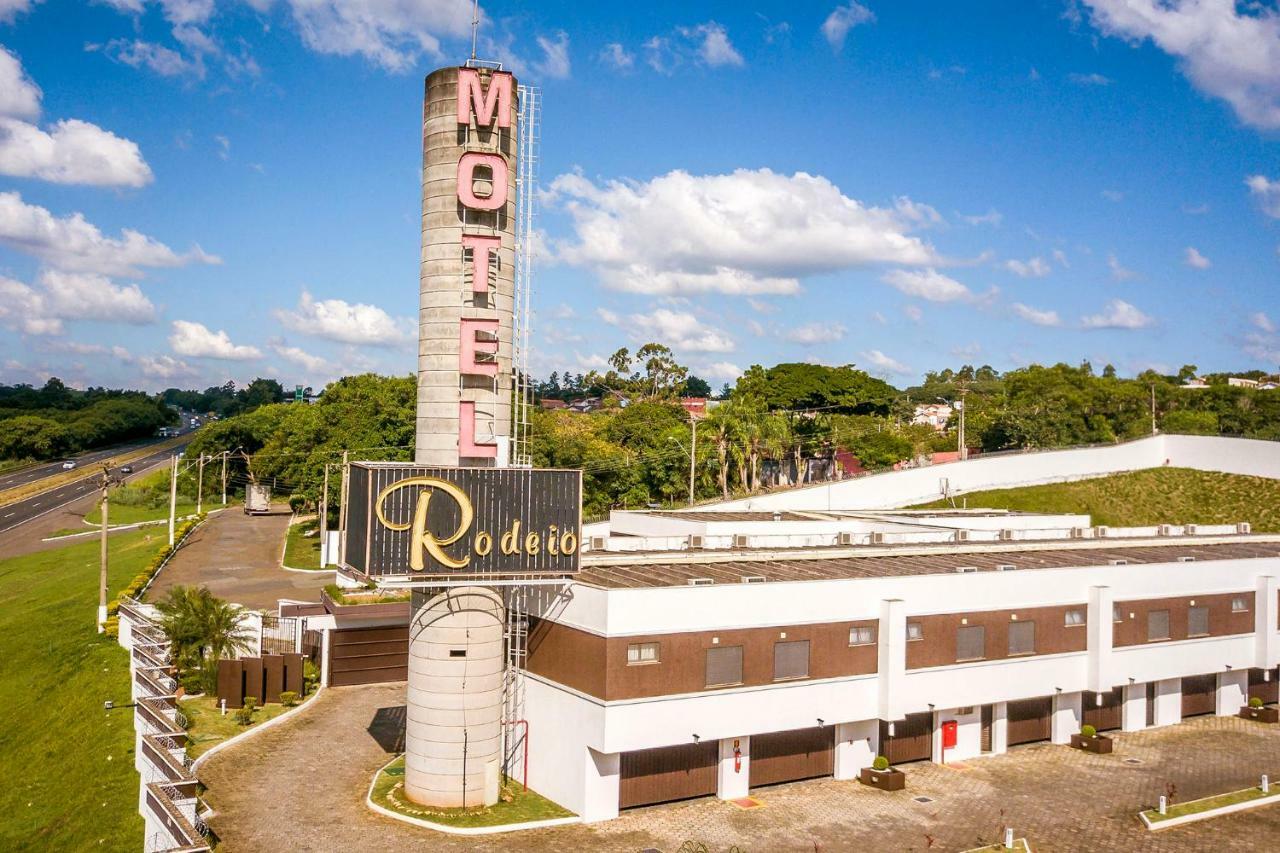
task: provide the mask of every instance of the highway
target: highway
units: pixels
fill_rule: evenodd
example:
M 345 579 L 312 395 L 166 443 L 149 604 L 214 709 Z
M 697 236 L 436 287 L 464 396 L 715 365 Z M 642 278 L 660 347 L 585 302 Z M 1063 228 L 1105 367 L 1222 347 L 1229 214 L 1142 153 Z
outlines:
M 35 495 L 30 498 L 0 507 L 0 533 L 10 530 L 94 492 L 98 487 L 98 481 L 94 474 L 99 473 L 87 467 L 83 478 L 56 489 Z M 180 451 L 187 445 L 183 444 L 177 447 L 161 450 L 130 463 L 137 475 L 166 460 L 174 452 Z M 121 453 L 125 450 L 118 447 L 108 451 L 102 451 L 87 455 L 101 460 Z M 56 463 L 56 471 L 61 472 L 60 463 Z M 55 472 L 49 470 L 44 476 Z

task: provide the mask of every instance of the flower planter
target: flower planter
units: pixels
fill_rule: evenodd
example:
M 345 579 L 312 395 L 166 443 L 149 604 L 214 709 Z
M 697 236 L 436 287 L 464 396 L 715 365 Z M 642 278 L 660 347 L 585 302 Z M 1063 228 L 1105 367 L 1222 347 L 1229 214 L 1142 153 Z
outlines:
M 887 791 L 903 790 L 905 786 L 905 773 L 897 769 L 877 770 L 870 768 L 863 768 L 860 772 L 860 781 L 864 784 Z
M 1280 708 L 1276 707 L 1266 707 L 1256 708 L 1245 706 L 1240 709 L 1239 717 L 1265 723 L 1280 723 Z
M 1104 735 L 1096 735 L 1090 738 L 1080 734 L 1071 735 L 1071 747 L 1080 749 L 1098 754 L 1109 754 L 1113 752 L 1113 739 Z

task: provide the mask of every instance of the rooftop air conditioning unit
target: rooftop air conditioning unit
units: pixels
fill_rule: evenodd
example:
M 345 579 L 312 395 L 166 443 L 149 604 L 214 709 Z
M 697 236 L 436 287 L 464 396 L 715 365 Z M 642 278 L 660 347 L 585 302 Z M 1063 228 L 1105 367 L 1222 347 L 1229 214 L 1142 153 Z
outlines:
M 1184 534 L 1190 536 L 1197 535 L 1197 526 L 1194 524 L 1188 524 L 1184 526 Z
M 1010 529 L 1001 529 L 999 532 L 999 537 L 1000 541 L 1012 541 L 1014 538 L 1014 531 Z
M 851 532 L 839 532 L 837 538 L 837 544 L 841 546 L 851 546 L 856 544 L 855 534 Z
M 967 542 L 970 538 L 970 530 L 959 529 L 955 531 L 954 538 L 955 542 Z
M 1085 539 L 1085 528 L 1074 527 L 1070 529 L 1070 539 Z
M 734 548 L 749 548 L 751 545 L 749 536 L 740 534 L 735 534 L 732 541 Z
M 975 573 L 978 571 L 978 567 L 974 566 L 960 566 L 956 568 L 956 573 Z
M 1192 556 L 1182 556 L 1178 557 L 1178 562 L 1192 562 L 1196 561 L 1196 557 Z
M 1251 533 L 1251 524 L 1248 522 L 1241 522 L 1236 525 L 1236 532 L 1239 534 L 1244 534 L 1246 535 Z
M 1109 559 L 1109 564 L 1113 566 L 1122 566 L 1128 564 L 1128 560 L 1124 559 Z
M 607 550 L 607 545 L 608 537 L 604 536 L 590 536 L 589 550 L 594 551 L 602 551 Z
M 710 578 L 690 578 L 688 581 L 688 585 L 695 586 L 700 586 L 711 585 L 715 582 Z
M 871 533 L 871 540 L 872 544 L 877 545 L 885 544 L 885 534 L 881 531 L 877 531 Z
M 1105 538 L 1108 534 L 1108 526 L 1099 525 L 1094 528 L 1095 536 L 1101 538 Z
M 746 584 L 755 583 L 764 583 L 767 579 L 763 576 L 748 575 L 750 576 L 741 576 L 741 582 Z
M 706 548 L 705 537 L 701 535 L 688 535 L 688 549 L 702 549 Z
M 996 568 L 997 571 L 1012 571 L 1016 570 L 1016 566 L 1013 564 L 998 564 Z

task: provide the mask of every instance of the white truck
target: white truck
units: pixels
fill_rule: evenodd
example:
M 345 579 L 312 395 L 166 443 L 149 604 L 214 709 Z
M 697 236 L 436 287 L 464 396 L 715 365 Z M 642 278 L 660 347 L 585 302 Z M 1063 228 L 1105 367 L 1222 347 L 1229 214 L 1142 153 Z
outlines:
M 270 487 L 256 483 L 251 483 L 246 487 L 244 511 L 248 515 L 269 513 L 270 509 L 271 491 Z

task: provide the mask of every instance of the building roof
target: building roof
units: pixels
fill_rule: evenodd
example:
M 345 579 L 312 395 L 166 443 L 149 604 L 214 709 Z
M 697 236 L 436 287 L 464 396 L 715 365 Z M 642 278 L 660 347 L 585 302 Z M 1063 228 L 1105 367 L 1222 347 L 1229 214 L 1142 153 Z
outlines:
M 1086 540 L 1070 546 L 1060 541 L 976 546 L 895 546 L 806 549 L 794 552 L 764 551 L 681 552 L 683 558 L 675 558 L 671 553 L 616 555 L 586 558 L 577 582 L 608 589 L 686 586 L 694 578 L 709 578 L 716 584 L 739 584 L 746 577 L 763 577 L 766 582 L 851 579 L 955 573 L 959 567 L 976 567 L 979 572 L 996 571 L 999 565 L 1012 565 L 1017 569 L 1101 567 L 1119 559 L 1131 563 L 1169 563 L 1188 556 L 1198 560 L 1280 558 L 1280 536 L 1240 535 L 1225 537 L 1187 537 L 1117 541 Z

